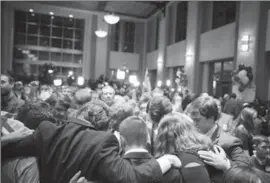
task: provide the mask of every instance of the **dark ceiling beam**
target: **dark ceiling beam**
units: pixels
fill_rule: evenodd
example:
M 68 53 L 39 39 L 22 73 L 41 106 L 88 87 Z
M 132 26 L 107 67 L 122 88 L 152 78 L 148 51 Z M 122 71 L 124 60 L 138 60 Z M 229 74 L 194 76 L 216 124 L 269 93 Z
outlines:
M 100 11 L 104 11 L 108 3 L 108 1 L 101 1 L 99 2 L 98 3 L 98 10 Z

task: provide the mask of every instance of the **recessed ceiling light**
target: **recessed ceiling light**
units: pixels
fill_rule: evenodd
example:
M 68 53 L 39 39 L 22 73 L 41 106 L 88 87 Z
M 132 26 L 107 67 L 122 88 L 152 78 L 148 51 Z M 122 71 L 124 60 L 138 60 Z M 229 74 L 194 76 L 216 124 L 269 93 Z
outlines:
M 29 12 L 34 12 L 34 10 L 33 9 L 29 9 Z
M 69 18 L 73 18 L 73 14 L 72 16 L 70 13 Z
M 54 13 L 52 12 L 48 13 L 51 15 L 54 15 Z

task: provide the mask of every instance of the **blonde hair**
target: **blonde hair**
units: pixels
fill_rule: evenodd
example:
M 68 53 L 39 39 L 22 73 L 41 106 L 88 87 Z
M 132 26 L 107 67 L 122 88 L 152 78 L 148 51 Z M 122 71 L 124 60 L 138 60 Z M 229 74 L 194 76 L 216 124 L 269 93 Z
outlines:
M 209 150 L 212 145 L 212 141 L 205 135 L 199 133 L 193 123 L 192 119 L 187 116 L 187 115 L 179 113 L 172 113 L 167 115 L 162 118 L 158 128 L 158 133 L 156 138 L 155 147 L 155 155 L 158 156 L 169 153 L 172 154 L 181 151 L 186 152 L 195 153 L 200 150 Z

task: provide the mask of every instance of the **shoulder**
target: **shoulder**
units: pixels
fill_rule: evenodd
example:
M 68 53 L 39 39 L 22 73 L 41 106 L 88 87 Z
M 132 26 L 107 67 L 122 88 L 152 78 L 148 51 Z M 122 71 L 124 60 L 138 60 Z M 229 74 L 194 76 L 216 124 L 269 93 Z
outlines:
M 242 143 L 240 139 L 236 137 L 235 137 L 228 133 L 223 131 L 222 132 L 221 130 L 219 139 L 218 143 L 221 147 L 222 145 L 222 148 L 227 149 L 234 146 L 241 146 L 242 148 Z

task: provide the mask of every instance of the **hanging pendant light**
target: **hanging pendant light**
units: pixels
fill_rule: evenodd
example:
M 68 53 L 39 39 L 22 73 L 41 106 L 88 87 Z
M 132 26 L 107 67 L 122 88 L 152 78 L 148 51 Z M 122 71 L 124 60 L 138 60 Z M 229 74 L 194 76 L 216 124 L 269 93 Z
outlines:
M 119 22 L 120 18 L 120 17 L 113 14 L 108 14 L 104 16 L 104 20 L 109 24 L 115 24 Z
M 95 33 L 97 37 L 102 38 L 106 37 L 108 33 L 107 31 L 100 30 L 96 30 Z

